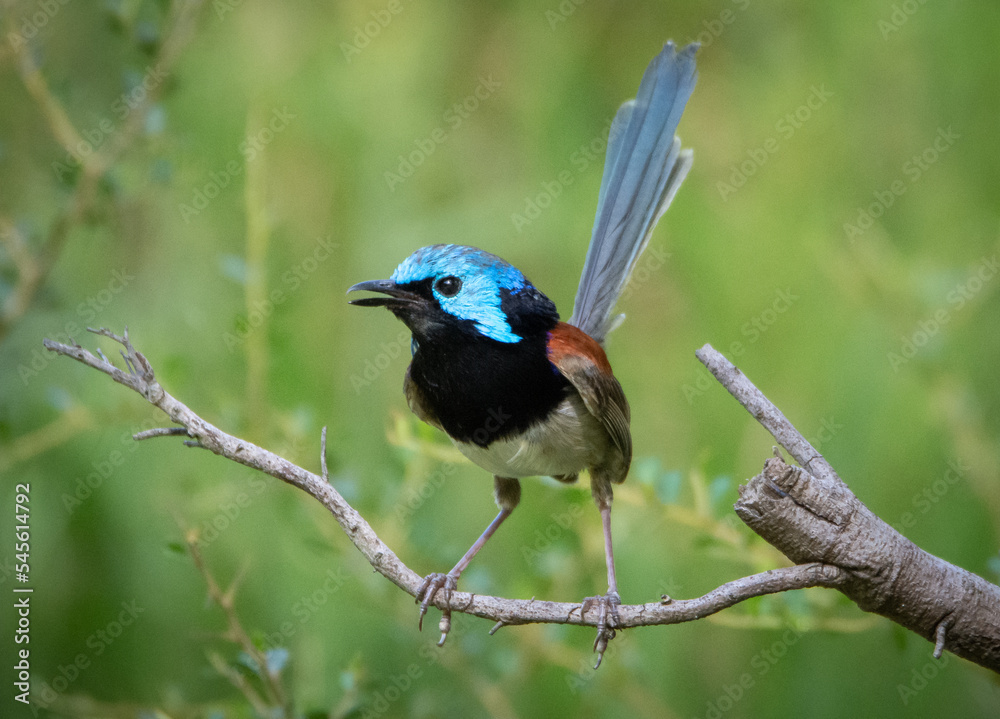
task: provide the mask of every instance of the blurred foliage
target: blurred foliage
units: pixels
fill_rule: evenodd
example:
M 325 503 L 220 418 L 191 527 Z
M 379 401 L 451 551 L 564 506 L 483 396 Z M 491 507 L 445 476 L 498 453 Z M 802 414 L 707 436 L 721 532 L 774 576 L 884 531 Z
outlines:
M 728 354 L 820 449 L 866 504 L 925 549 L 993 580 L 1000 578 L 1000 394 L 995 376 L 1000 343 L 998 66 L 1000 6 L 894 2 L 832 4 L 730 0 L 673 3 L 507 2 L 422 4 L 403 0 L 339 3 L 6 0 L 0 3 L 0 463 L 5 527 L 13 511 L 15 483 L 31 484 L 32 688 L 44 715 L 112 717 L 279 716 L 266 687 L 270 670 L 298 716 L 799 716 L 880 716 L 995 715 L 1000 693 L 994 677 L 953 657 L 932 661 L 928 642 L 859 611 L 834 592 L 810 590 L 754 600 L 700 623 L 620 633 L 599 672 L 592 671 L 592 631 L 552 626 L 509 627 L 490 637 L 486 623 L 460 615 L 445 649 L 417 630 L 413 601 L 372 571 L 319 506 L 284 485 L 169 439 L 134 444 L 130 434 L 165 422 L 136 396 L 40 348 L 45 336 L 114 349 L 85 326 L 128 327 L 167 388 L 208 420 L 315 470 L 321 426 L 329 425 L 332 481 L 411 567 L 428 572 L 450 567 L 493 515 L 489 478 L 407 414 L 400 387 L 410 340 L 392 316 L 349 308 L 342 293 L 356 281 L 384 277 L 414 248 L 442 240 L 480 245 L 520 266 L 568 315 L 592 223 L 608 122 L 664 40 L 701 41 L 699 83 L 679 129 L 697 160 L 621 304 L 630 318 L 612 338 L 609 355 L 632 403 L 636 462 L 615 509 L 619 578 L 626 602 L 696 596 L 729 579 L 784 561 L 731 514 L 739 482 L 759 471 L 773 441 L 701 368 L 692 351 L 708 341 Z M 462 578 L 469 591 L 572 601 L 604 588 L 600 522 L 586 489 L 526 481 L 523 504 Z M 0 587 L 14 585 L 12 541 L 0 548 Z M 241 577 L 228 608 L 209 590 Z M 27 716 L 5 685 L 3 716 Z M 16 647 L 6 633 L 0 648 L 6 678 Z M 183 550 L 192 535 L 203 564 Z

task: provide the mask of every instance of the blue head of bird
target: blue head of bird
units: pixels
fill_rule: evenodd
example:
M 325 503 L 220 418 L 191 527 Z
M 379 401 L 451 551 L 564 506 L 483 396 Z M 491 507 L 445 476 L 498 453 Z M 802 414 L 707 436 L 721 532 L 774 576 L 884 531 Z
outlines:
M 419 249 L 402 262 L 388 280 L 374 280 L 353 285 L 347 292 L 363 290 L 380 293 L 386 296 L 352 300 L 351 304 L 362 306 L 385 306 L 409 327 L 416 343 L 482 340 L 505 344 L 516 344 L 527 338 L 542 336 L 554 327 L 559 318 L 554 303 L 534 286 L 519 270 L 499 257 L 474 247 L 439 243 Z

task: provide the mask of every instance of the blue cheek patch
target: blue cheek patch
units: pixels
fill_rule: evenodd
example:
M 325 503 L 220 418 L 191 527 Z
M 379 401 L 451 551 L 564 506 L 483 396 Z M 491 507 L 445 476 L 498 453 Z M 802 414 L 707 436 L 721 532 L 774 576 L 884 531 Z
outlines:
M 442 309 L 457 318 L 474 321 L 479 332 L 485 336 L 504 343 L 515 343 L 523 339 L 519 335 L 513 332 L 505 314 L 501 309 L 499 288 L 494 280 L 486 274 L 466 275 L 455 274 L 463 279 L 462 291 L 452 297 L 444 297 L 435 291 L 434 293 Z
M 463 284 L 458 294 L 452 297 L 446 297 L 433 290 L 435 296 L 441 309 L 457 318 L 474 322 L 479 332 L 485 336 L 500 342 L 515 343 L 521 340 L 521 336 L 513 332 L 506 316 L 501 307 L 500 288 L 516 293 L 530 285 L 520 271 L 497 256 L 472 247 L 453 245 L 435 245 L 419 249 L 397 267 L 391 278 L 396 284 L 405 284 L 448 275 L 459 277 Z

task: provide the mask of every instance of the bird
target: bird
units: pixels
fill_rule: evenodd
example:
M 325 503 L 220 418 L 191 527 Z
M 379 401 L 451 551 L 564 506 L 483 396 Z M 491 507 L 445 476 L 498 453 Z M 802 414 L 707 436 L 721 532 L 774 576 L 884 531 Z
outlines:
M 519 504 L 522 478 L 545 475 L 569 484 L 586 470 L 603 529 L 608 585 L 607 593 L 583 599 L 580 614 L 597 609 L 597 667 L 619 620 L 620 596 L 614 562 L 611 527 L 612 487 L 625 481 L 633 455 L 629 406 L 623 388 L 614 375 L 605 350 L 606 337 L 625 319 L 613 310 L 654 230 L 692 166 L 693 151 L 682 148 L 675 131 L 696 83 L 695 42 L 678 51 L 672 40 L 653 58 L 644 73 L 635 99 L 622 104 L 611 124 L 594 226 L 570 320 L 562 321 L 554 303 L 518 269 L 496 255 L 470 245 L 436 244 L 419 248 L 399 264 L 388 280 L 364 281 L 349 287 L 348 294 L 364 290 L 377 295 L 349 300 L 356 307 L 385 307 L 411 331 L 411 360 L 403 383 L 408 407 L 421 420 L 443 431 L 465 457 L 494 476 L 494 498 L 500 512 L 449 572 L 428 574 L 417 592 L 421 621 L 437 593 L 455 590 L 461 573 Z M 450 613 L 444 612 L 441 625 L 443 644 L 450 626 Z

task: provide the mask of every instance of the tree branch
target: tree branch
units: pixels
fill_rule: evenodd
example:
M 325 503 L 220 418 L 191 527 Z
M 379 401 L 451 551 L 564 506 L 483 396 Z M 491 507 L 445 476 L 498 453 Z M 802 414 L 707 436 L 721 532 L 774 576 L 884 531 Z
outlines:
M 886 578 L 900 579 L 897 573 L 866 574 L 867 565 L 849 561 L 856 556 L 857 547 L 836 545 L 839 551 L 823 551 L 807 541 L 795 543 L 790 540 L 811 528 L 810 523 L 824 522 L 842 532 L 844 522 L 880 522 L 847 489 L 822 458 L 766 398 L 733 366 L 707 345 L 697 355 L 792 455 L 821 474 L 834 489 L 809 490 L 818 486 L 804 471 L 770 458 L 763 473 L 742 488 L 736 511 L 751 527 L 798 564 L 733 580 L 698 598 L 680 601 L 664 596 L 659 602 L 620 606 L 616 629 L 679 623 L 700 619 L 756 596 L 816 586 L 836 588 L 858 602 L 862 609 L 879 613 L 941 643 L 947 649 L 997 671 L 1000 667 L 997 639 L 982 636 L 978 646 L 969 637 L 970 626 L 957 609 L 927 613 L 927 607 L 916 609 L 918 616 L 910 616 L 911 605 L 893 603 L 895 583 L 885 584 Z M 122 337 L 102 328 L 91 331 L 124 345 L 125 372 L 77 344 L 68 345 L 45 339 L 43 345 L 51 351 L 74 358 L 134 390 L 181 426 L 190 443 L 265 473 L 305 491 L 326 507 L 374 569 L 414 597 L 424 579 L 406 566 L 327 480 L 251 443 L 228 434 L 210 424 L 164 390 L 156 380 L 150 362 L 130 344 L 127 328 Z M 489 619 L 501 626 L 534 623 L 555 623 L 597 627 L 599 608 L 582 611 L 580 604 L 502 598 L 456 591 L 436 593 L 433 606 Z M 984 611 L 991 605 L 995 617 L 1000 610 L 1000 596 L 994 601 L 988 590 L 1000 591 L 981 579 L 926 554 L 935 568 L 951 567 L 950 579 L 966 574 L 968 587 L 975 586 Z M 136 439 L 179 434 L 179 427 L 141 433 Z M 795 530 L 781 533 L 782 522 L 796 520 Z M 867 595 L 863 590 L 877 585 L 883 589 Z M 849 503 L 852 499 L 868 516 Z M 940 571 L 933 581 L 944 577 Z
M 849 489 L 824 459 L 747 377 L 708 344 L 695 354 L 736 399 L 738 400 L 803 467 L 788 466 L 779 457 L 766 460 L 763 472 L 741 487 L 735 511 L 755 532 L 796 563 L 821 562 L 840 568 L 844 577 L 837 587 L 863 610 L 880 614 L 935 643 L 934 655 L 939 657 L 943 649 L 1000 673 L 1000 587 L 920 549 L 868 509 Z

